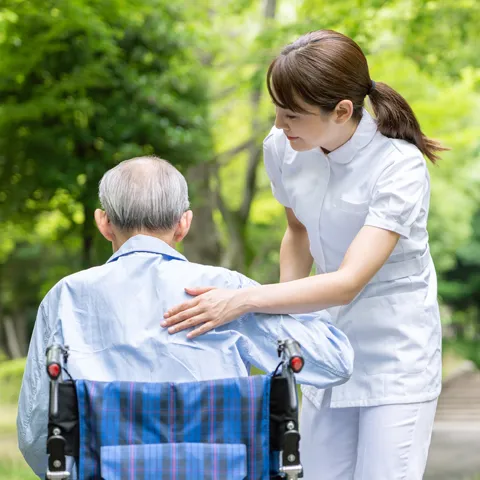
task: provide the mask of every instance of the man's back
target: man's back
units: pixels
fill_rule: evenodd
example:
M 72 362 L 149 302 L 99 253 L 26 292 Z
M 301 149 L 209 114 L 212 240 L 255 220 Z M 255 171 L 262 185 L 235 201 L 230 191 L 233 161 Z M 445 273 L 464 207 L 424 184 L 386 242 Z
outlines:
M 70 346 L 70 354 L 67 369 L 73 378 L 103 381 L 179 382 L 246 376 L 252 363 L 265 371 L 271 371 L 277 366 L 276 341 L 282 338 L 294 338 L 301 343 L 306 365 L 298 380 L 322 389 L 345 382 L 352 373 L 353 351 L 344 334 L 322 319 L 319 315 L 301 316 L 301 321 L 288 315 L 248 315 L 193 340 L 186 339 L 186 331 L 171 335 L 160 325 L 165 311 L 187 298 L 184 286 L 209 285 L 225 288 L 240 288 L 256 284 L 242 275 L 222 268 L 189 263 L 184 257 L 158 238 L 139 234 L 129 239 L 106 264 L 77 273 L 62 280 L 49 292 L 40 306 L 33 334 L 20 396 L 17 423 L 20 447 L 28 463 L 37 474 L 41 474 L 46 464 L 45 445 L 47 429 L 48 381 L 45 369 L 45 348 L 55 342 Z
M 60 297 L 58 303 L 53 299 L 53 310 L 58 311 L 62 335 L 56 339 L 70 347 L 70 372 L 74 378 L 85 378 L 102 381 L 118 380 L 162 382 L 168 381 L 179 382 L 231 377 L 248 375 L 248 360 L 245 355 L 246 340 L 238 324 L 247 320 L 240 320 L 197 339 L 187 340 L 185 331 L 171 336 L 160 324 L 166 311 L 174 305 L 188 299 L 183 287 L 198 285 L 210 285 L 223 288 L 239 288 L 247 279 L 240 274 L 218 267 L 212 267 L 187 262 L 183 256 L 160 240 L 151 237 L 139 235 L 131 239 L 104 265 L 80 272 L 64 279 L 53 294 Z

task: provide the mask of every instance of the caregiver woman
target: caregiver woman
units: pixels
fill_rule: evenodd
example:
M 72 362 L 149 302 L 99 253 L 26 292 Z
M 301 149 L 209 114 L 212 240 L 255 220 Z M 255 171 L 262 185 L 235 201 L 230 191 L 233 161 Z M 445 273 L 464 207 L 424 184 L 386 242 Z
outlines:
M 427 226 L 430 193 L 429 178 L 425 157 L 434 163 L 443 147 L 423 134 L 413 112 L 403 97 L 384 83 L 372 81 L 365 56 L 354 41 L 336 32 L 323 30 L 306 34 L 285 48 L 270 66 L 267 77 L 268 89 L 277 109 L 275 126 L 264 141 L 264 160 L 275 197 L 286 209 L 288 227 L 282 242 L 280 258 L 281 283 L 238 290 L 187 289 L 195 298 L 169 311 L 165 317 L 171 333 L 191 326 L 202 325 L 188 335 L 193 337 L 250 312 L 281 313 L 300 313 L 329 308 L 335 324 L 347 334 L 355 350 L 355 369 L 350 382 L 326 391 L 305 388 L 301 423 L 303 460 L 306 480 L 366 480 L 421 479 L 425 468 L 437 401 L 441 386 L 441 336 L 435 268 L 429 252 Z M 373 108 L 375 119 L 363 108 L 367 95 Z M 308 277 L 313 261 L 317 275 Z

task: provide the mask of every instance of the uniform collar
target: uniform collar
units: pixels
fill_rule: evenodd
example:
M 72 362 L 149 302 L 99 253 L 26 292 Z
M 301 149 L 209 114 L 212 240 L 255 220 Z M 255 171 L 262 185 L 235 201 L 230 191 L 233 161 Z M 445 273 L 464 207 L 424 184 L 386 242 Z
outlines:
M 334 163 L 347 164 L 353 159 L 357 152 L 369 144 L 372 140 L 377 130 L 377 126 L 375 121 L 365 108 L 363 112 L 362 118 L 353 135 L 347 142 L 327 155 L 327 158 Z
M 146 235 L 135 235 L 126 241 L 117 252 L 116 252 L 108 259 L 107 263 L 112 262 L 123 256 L 138 252 L 144 252 L 163 255 L 180 260 L 187 261 L 186 257 L 185 257 L 160 239 Z

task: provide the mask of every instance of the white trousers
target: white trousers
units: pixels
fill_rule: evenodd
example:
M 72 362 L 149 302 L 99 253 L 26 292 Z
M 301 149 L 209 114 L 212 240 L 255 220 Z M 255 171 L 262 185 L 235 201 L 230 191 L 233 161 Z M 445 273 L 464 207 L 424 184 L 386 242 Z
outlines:
M 425 470 L 436 408 L 437 400 L 422 403 L 346 408 L 317 408 L 304 396 L 300 421 L 301 445 L 301 461 L 304 467 L 304 480 L 421 480 Z

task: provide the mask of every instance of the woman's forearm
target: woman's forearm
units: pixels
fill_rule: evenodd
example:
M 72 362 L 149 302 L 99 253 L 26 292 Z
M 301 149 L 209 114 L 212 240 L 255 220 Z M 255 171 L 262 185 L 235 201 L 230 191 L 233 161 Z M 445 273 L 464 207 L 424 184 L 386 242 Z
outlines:
M 346 275 L 343 270 L 330 273 L 322 274 L 287 282 L 243 289 L 237 292 L 237 301 L 242 312 L 254 312 L 278 314 L 295 313 L 306 313 L 319 310 L 338 305 L 344 305 L 350 303 L 358 292 L 357 287 Z
M 306 229 L 302 228 L 295 228 L 288 227 L 283 238 L 280 250 L 280 282 L 286 282 L 303 278 L 308 277 L 312 268 L 313 260 L 309 249 L 310 245 Z
M 273 285 L 265 285 L 236 291 L 236 306 L 244 313 L 250 312 L 273 313 L 306 313 L 338 305 L 345 305 L 351 302 L 362 290 L 389 258 L 399 239 L 399 234 L 383 229 L 370 226 L 364 226 L 351 244 L 338 270 L 330 273 L 320 274 L 306 278 Z

